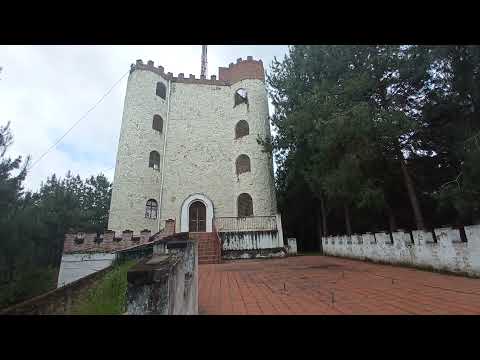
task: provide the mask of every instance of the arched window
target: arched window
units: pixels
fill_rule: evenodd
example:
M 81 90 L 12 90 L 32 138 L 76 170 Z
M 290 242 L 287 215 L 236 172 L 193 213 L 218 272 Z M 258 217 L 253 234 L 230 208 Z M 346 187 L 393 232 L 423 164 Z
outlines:
M 252 199 L 250 195 L 246 193 L 243 193 L 239 195 L 237 203 L 238 215 L 238 217 L 244 217 L 253 216 L 253 203 Z
M 157 217 L 158 208 L 158 204 L 156 200 L 152 199 L 149 199 L 146 204 L 145 217 L 145 218 L 156 219 Z
M 249 127 L 248 122 L 244 120 L 241 120 L 236 124 L 235 129 L 235 139 L 237 139 L 247 135 L 249 135 Z
M 243 154 L 239 156 L 236 161 L 236 171 L 237 175 L 239 175 L 246 172 L 251 172 L 250 159 L 247 155 Z
M 153 116 L 153 121 L 152 128 L 157 131 L 162 132 L 163 128 L 163 120 L 161 116 L 157 114 Z
M 151 153 L 150 151 L 149 162 L 149 167 L 150 167 L 156 170 L 159 170 L 160 160 L 160 154 L 156 151 L 152 151 Z
M 161 82 L 157 82 L 156 89 L 156 95 L 164 99 L 166 98 L 166 85 Z
M 248 101 L 247 90 L 243 88 L 239 88 L 241 89 L 236 90 L 234 97 L 234 107 L 243 103 L 247 104 L 248 107 Z

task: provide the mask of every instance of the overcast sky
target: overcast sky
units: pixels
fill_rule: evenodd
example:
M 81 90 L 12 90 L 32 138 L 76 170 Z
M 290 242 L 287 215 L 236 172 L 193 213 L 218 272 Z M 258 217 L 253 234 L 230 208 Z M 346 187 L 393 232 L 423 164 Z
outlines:
M 97 102 L 129 69 L 136 59 L 153 60 L 156 66 L 161 65 L 175 76 L 179 73 L 194 74 L 198 79 L 200 72 L 201 46 L 74 46 L 0 46 L 0 67 L 4 68 L 0 75 L 0 125 L 4 125 L 10 120 L 14 141 L 7 155 L 11 157 L 31 155 L 33 163 Z M 102 172 L 112 181 L 127 81 L 126 75 L 103 101 L 92 111 L 51 151 L 30 170 L 25 183 L 25 189 L 38 190 L 41 182 L 54 173 L 63 177 L 69 169 L 83 178 Z M 246 59 L 250 55 L 257 59 L 262 59 L 267 72 L 274 57 L 281 60 L 288 50 L 288 46 L 208 46 L 208 75 L 218 75 L 218 66 L 227 66 L 238 58 Z

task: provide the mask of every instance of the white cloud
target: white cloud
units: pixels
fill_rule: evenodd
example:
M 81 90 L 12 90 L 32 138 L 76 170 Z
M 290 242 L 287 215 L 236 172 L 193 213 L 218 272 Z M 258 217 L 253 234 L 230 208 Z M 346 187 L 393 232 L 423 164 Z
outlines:
M 0 65 L 3 69 L 0 81 L 0 125 L 10 121 L 15 141 L 8 154 L 13 157 L 31 155 L 33 162 L 50 147 L 129 69 L 136 59 L 153 60 L 155 64 L 164 66 L 166 72 L 200 75 L 201 45 L 193 46 L 0 46 Z M 68 170 L 83 177 L 97 174 L 103 170 L 110 169 L 104 173 L 112 180 L 123 108 L 127 76 L 117 87 L 50 152 L 29 172 L 25 185 L 27 189 L 37 190 L 41 182 L 54 173 L 63 177 Z M 267 70 L 274 56 L 281 59 L 287 51 L 287 46 L 208 46 L 208 75 L 218 74 L 218 66 L 225 66 L 241 57 L 252 56 L 256 59 L 262 59 Z

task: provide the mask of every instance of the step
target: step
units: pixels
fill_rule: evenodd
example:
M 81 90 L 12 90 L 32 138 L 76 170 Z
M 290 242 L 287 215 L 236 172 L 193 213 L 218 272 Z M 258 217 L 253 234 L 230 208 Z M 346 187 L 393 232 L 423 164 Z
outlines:
M 221 262 L 218 260 L 210 260 L 206 261 L 208 260 L 202 261 L 200 259 L 198 263 L 201 265 L 206 264 L 218 264 Z
M 219 256 L 217 255 L 211 255 L 209 256 L 203 256 L 199 257 L 199 261 L 202 260 L 202 261 L 207 260 L 215 260 L 219 258 Z
M 217 257 L 221 255 L 217 253 L 202 253 L 204 254 L 199 254 L 199 258 L 212 257 Z
M 199 252 L 204 251 L 217 251 L 221 250 L 219 248 L 211 247 L 209 248 L 199 248 L 198 250 Z

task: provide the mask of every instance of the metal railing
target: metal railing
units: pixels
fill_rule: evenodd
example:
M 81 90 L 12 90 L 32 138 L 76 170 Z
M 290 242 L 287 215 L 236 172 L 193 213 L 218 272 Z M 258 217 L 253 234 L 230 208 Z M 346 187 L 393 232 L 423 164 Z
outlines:
M 218 232 L 226 232 L 259 231 L 266 231 L 277 230 L 277 220 L 275 215 L 271 216 L 263 216 L 241 217 L 215 217 L 214 222 L 215 226 Z

